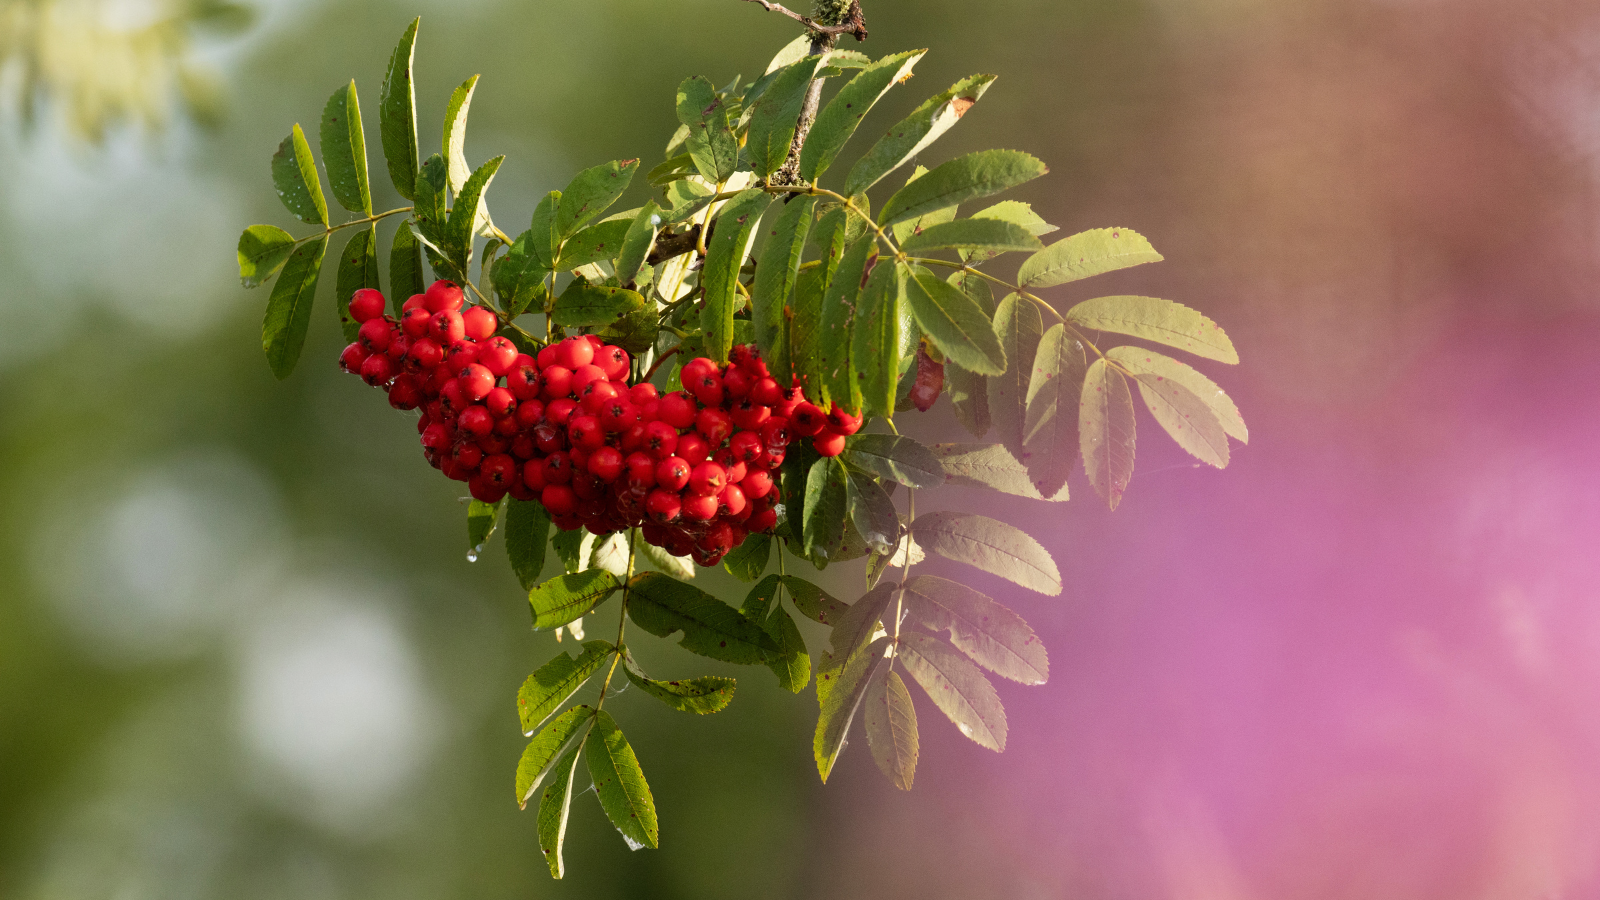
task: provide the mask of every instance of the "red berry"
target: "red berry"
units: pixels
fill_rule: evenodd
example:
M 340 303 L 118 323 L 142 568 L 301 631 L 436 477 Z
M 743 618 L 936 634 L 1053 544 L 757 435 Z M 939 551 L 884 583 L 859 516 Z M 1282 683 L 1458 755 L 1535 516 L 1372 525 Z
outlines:
M 572 371 L 562 366 L 557 365 L 544 368 L 540 373 L 541 392 L 546 400 L 554 400 L 567 397 L 571 392 Z
M 594 362 L 604 371 L 607 378 L 612 381 L 623 381 L 628 377 L 631 358 L 627 352 L 619 347 L 611 345 L 604 345 L 597 351 Z
M 764 422 L 770 417 L 770 408 L 764 405 L 757 404 L 751 397 L 747 396 L 735 402 L 730 414 L 733 424 L 740 429 L 751 430 L 759 429 Z
M 748 395 L 754 383 L 750 374 L 742 368 L 730 367 L 723 376 L 723 389 L 727 396 L 735 398 L 741 398 Z
M 502 486 L 496 486 L 480 475 L 469 480 L 469 491 L 474 498 L 485 503 L 496 503 L 504 497 L 507 492 L 506 488 Z
M 576 497 L 570 488 L 563 484 L 548 484 L 541 491 L 541 502 L 553 516 L 564 516 L 571 515 L 576 507 Z
M 495 378 L 487 368 L 479 364 L 474 363 L 465 369 L 458 378 L 463 396 L 470 402 L 476 402 L 484 399 L 495 386 Z
M 704 462 L 694 467 L 689 482 L 689 489 L 693 495 L 717 495 L 727 483 L 727 472 L 724 467 L 714 462 Z
M 410 311 L 414 309 L 419 309 L 428 312 L 431 317 L 431 311 L 427 310 L 426 305 L 426 294 L 414 294 L 405 301 L 401 308 L 402 314 Z
M 486 339 L 479 345 L 478 362 L 498 378 L 507 375 L 518 355 L 517 347 L 508 339 L 502 336 L 494 336 Z
M 451 379 L 441 388 L 440 395 L 441 406 L 448 416 L 452 417 L 456 416 L 470 404 L 463 393 L 462 387 L 457 379 Z
M 449 427 L 439 422 L 434 422 L 421 434 L 421 444 L 429 450 L 442 451 L 451 444 L 451 436 Z
M 775 510 L 768 509 L 751 515 L 744 523 L 751 533 L 771 531 L 777 524 L 777 514 Z
M 689 518 L 701 521 L 709 521 L 717 516 L 719 501 L 715 495 L 691 495 L 683 498 L 681 505 L 683 514 Z
M 707 459 L 710 451 L 709 445 L 703 436 L 696 432 L 692 432 L 680 436 L 675 454 L 692 464 L 697 464 Z
M 667 423 L 662 421 L 653 421 L 645 424 L 645 440 L 644 445 L 649 453 L 658 459 L 664 459 L 674 454 L 679 438 L 677 430 Z
M 559 426 L 565 426 L 578 408 L 577 403 L 567 398 L 562 398 L 546 403 L 545 416 L 546 420 Z
M 764 448 L 761 436 L 754 431 L 740 431 L 732 436 L 729 443 L 732 458 L 740 462 L 749 463 L 758 459 Z
M 733 427 L 732 420 L 728 413 L 720 409 L 708 408 L 700 411 L 696 418 L 696 430 L 704 436 L 711 447 L 718 447 L 731 435 Z
M 364 381 L 370 385 L 377 386 L 385 384 L 396 374 L 394 361 L 386 355 L 379 353 L 373 353 L 362 364 L 360 372 Z
M 396 331 L 391 334 L 391 340 L 386 352 L 388 356 L 398 364 L 404 360 L 411 345 L 411 339 L 402 332 Z
M 421 338 L 427 335 L 432 314 L 421 308 L 413 308 L 403 312 L 400 320 L 404 333 L 413 338 Z
M 746 497 L 738 484 L 729 484 L 724 487 L 719 496 L 719 509 L 724 515 L 737 516 L 745 511 L 747 504 Z
M 508 489 L 518 476 L 516 461 L 502 452 L 485 457 L 480 467 L 480 475 L 492 484 L 501 488 Z
M 344 371 L 359 375 L 362 365 L 370 354 L 360 343 L 356 342 L 349 345 L 342 352 L 340 358 L 340 366 Z
M 675 429 L 683 429 L 691 427 L 695 422 L 696 408 L 694 401 L 683 392 L 673 392 L 661 398 L 657 412 L 657 418 Z
M 359 330 L 358 339 L 362 346 L 371 352 L 378 353 L 386 351 L 393 336 L 391 323 L 382 318 L 370 320 L 362 324 Z
M 584 471 L 579 471 L 575 468 L 572 484 L 574 493 L 580 500 L 591 501 L 598 500 L 604 493 L 603 485 L 598 479 Z M 593 504 L 589 504 L 584 507 L 591 515 L 594 509 Z
M 632 386 L 629 390 L 629 397 L 635 405 L 642 406 L 651 401 L 659 399 L 659 392 L 655 385 L 648 382 L 642 382 Z
M 675 520 L 680 516 L 682 500 L 676 492 L 664 489 L 658 488 L 649 493 L 646 500 L 646 509 L 651 518 L 658 522 L 665 524 Z
M 447 310 L 453 311 L 461 309 L 465 299 L 464 293 L 460 287 L 453 282 L 446 280 L 438 280 L 427 288 L 425 296 L 425 305 L 429 312 L 436 313 Z
M 507 374 L 507 386 L 519 400 L 531 400 L 539 396 L 540 392 L 539 377 L 539 372 L 530 359 L 526 364 L 514 365 Z
M 855 434 L 861 427 L 863 420 L 861 416 L 851 414 L 835 405 L 830 411 L 827 417 L 827 426 L 829 430 L 837 434 L 846 436 Z
M 574 415 L 569 420 L 567 427 L 568 436 L 573 446 L 593 449 L 601 447 L 605 441 L 605 435 L 599 420 L 595 417 L 590 415 Z
M 537 368 L 544 369 L 558 364 L 559 352 L 558 345 L 550 344 L 540 349 L 536 356 Z
M 814 437 L 812 443 L 814 448 L 821 456 L 828 457 L 837 456 L 844 451 L 846 439 L 844 435 L 827 432 Z
M 422 392 L 414 377 L 409 375 L 402 374 L 396 378 L 390 388 L 388 397 L 390 405 L 394 408 L 400 410 L 409 410 L 417 408 L 422 399 Z
M 544 474 L 544 458 L 531 458 L 522 468 L 524 482 L 529 489 L 536 491 L 542 491 L 547 484 Z
M 598 415 L 605 405 L 619 396 L 620 392 L 616 386 L 602 379 L 598 379 L 587 382 L 578 393 L 580 400 L 585 409 Z
M 444 359 L 444 352 L 438 343 L 427 337 L 422 337 L 412 342 L 408 355 L 418 369 L 426 371 L 438 367 Z
M 458 375 L 468 366 L 476 362 L 478 350 L 477 344 L 465 342 L 458 342 L 453 344 L 443 343 L 442 346 L 447 347 L 445 358 L 445 364 L 452 375 Z
M 492 311 L 480 306 L 475 306 L 462 311 L 463 326 L 466 336 L 476 341 L 484 341 L 494 334 L 498 327 L 498 320 Z
M 581 338 L 574 337 L 564 340 L 555 346 L 555 359 L 556 363 L 574 371 L 581 367 L 592 363 L 595 355 L 594 345 Z
M 590 364 L 578 366 L 572 370 L 571 387 L 574 393 L 581 394 L 586 385 L 594 381 L 606 381 L 605 373 L 600 367 Z
M 536 446 L 541 453 L 551 453 L 566 449 L 567 444 L 564 430 L 556 424 L 545 420 L 533 428 L 533 435 Z
M 637 451 L 644 447 L 645 441 L 645 428 L 643 424 L 635 423 L 623 432 L 618 442 L 618 447 L 626 453 Z
M 802 437 L 812 437 L 820 433 L 827 423 L 826 415 L 817 407 L 809 402 L 802 402 L 796 406 L 790 420 L 790 431 Z
M 627 431 L 639 422 L 640 416 L 638 409 L 629 401 L 619 396 L 603 405 L 600 412 L 600 421 L 603 429 L 609 433 L 622 433 Z
M 681 490 L 689 483 L 691 476 L 691 468 L 689 463 L 684 459 L 677 457 L 669 457 L 658 464 L 655 475 L 657 484 L 666 490 L 677 491 Z
M 517 405 L 514 418 L 519 426 L 526 429 L 534 427 L 542 420 L 544 412 L 544 404 L 536 399 L 529 399 L 521 402 Z
M 453 344 L 461 342 L 465 336 L 465 330 L 462 315 L 454 310 L 446 309 L 435 313 L 429 323 L 429 336 L 442 344 Z
M 493 428 L 493 419 L 486 408 L 480 405 L 471 405 L 463 409 L 457 420 L 458 428 L 476 437 L 481 438 L 490 434 Z
M 713 369 L 699 375 L 691 382 L 686 381 L 685 386 L 701 403 L 707 406 L 720 406 L 723 401 L 724 391 L 722 377 Z
M 510 453 L 519 460 L 528 460 L 539 454 L 532 436 L 524 432 L 515 436 L 512 441 Z
M 680 371 L 680 381 L 687 387 L 691 382 L 701 378 L 704 374 L 716 371 L 716 364 L 708 358 L 700 357 L 684 363 Z
M 510 406 L 506 415 L 495 415 L 494 408 L 491 401 L 495 395 L 492 391 L 490 397 L 486 398 L 485 405 L 490 408 L 491 414 L 495 416 L 494 435 L 504 438 L 514 438 L 519 432 L 521 428 L 510 413 Z M 514 399 L 509 401 L 511 407 L 515 405 Z M 504 388 L 497 388 L 496 391 L 504 391 Z
M 568 452 L 562 451 L 551 454 L 545 458 L 543 468 L 544 479 L 547 485 L 567 484 L 572 478 L 574 465 Z
M 349 307 L 351 318 L 358 322 L 364 323 L 372 319 L 381 318 L 384 314 L 386 302 L 381 292 L 373 289 L 366 288 L 355 291 L 350 302 Z
M 749 395 L 750 399 L 761 405 L 770 406 L 776 405 L 784 400 L 783 393 L 775 379 L 769 378 L 763 378 L 756 382 L 752 387 Z
M 483 458 L 483 450 L 474 443 L 466 443 L 455 446 L 451 454 L 451 458 L 459 468 L 466 470 L 477 470 Z
M 624 464 L 628 472 L 629 487 L 634 489 L 647 488 L 654 486 L 656 482 L 655 471 L 657 462 L 653 457 L 641 452 L 632 452 L 625 458 Z
M 587 468 L 590 474 L 604 482 L 610 483 L 616 480 L 623 470 L 623 458 L 621 452 L 614 447 L 604 446 L 594 451 L 590 456 L 587 462 Z
M 510 415 L 518 405 L 515 397 L 509 389 L 504 387 L 495 387 L 490 390 L 483 399 L 486 407 L 494 418 L 498 420 Z
M 765 497 L 772 491 L 774 485 L 770 474 L 765 471 L 754 471 L 748 473 L 740 483 L 741 489 L 747 498 L 753 500 Z

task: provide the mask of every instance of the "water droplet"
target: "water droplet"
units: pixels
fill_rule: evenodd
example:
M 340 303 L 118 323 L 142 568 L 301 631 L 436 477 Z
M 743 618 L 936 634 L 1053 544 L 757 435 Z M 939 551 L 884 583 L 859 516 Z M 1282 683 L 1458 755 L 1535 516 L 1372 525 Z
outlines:
M 470 549 L 467 554 L 467 561 L 470 563 L 474 563 L 478 560 L 479 556 L 482 551 L 484 546 L 483 544 L 480 544 Z

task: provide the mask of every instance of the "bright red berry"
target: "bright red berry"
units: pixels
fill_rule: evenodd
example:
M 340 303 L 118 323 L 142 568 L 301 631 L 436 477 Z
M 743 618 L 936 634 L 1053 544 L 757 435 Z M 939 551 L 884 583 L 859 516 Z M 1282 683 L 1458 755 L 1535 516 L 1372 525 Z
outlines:
M 753 500 L 765 497 L 771 492 L 774 486 L 771 476 L 767 471 L 750 471 L 740 483 L 741 489 L 747 498 Z
M 656 481 L 662 488 L 673 491 L 680 491 L 689 483 L 691 476 L 691 466 L 685 459 L 673 456 L 661 461 L 656 468 Z
M 749 463 L 755 461 L 763 451 L 764 447 L 761 436 L 757 433 L 752 431 L 740 431 L 732 436 L 729 443 L 732 458 L 740 462 Z
M 825 432 L 814 437 L 812 443 L 814 448 L 820 455 L 826 457 L 837 456 L 844 451 L 846 440 L 845 435 L 829 432 Z
M 695 495 L 715 495 L 721 492 L 727 481 L 727 472 L 724 467 L 714 462 L 704 462 L 694 467 L 689 482 L 689 491 Z
M 553 516 L 562 516 L 571 515 L 576 507 L 576 497 L 570 488 L 563 484 L 547 484 L 541 491 L 541 502 Z
M 453 282 L 446 280 L 438 280 L 428 287 L 425 294 L 425 305 L 429 312 L 434 313 L 448 310 L 453 311 L 460 310 L 464 302 L 465 298 L 463 290 Z
M 682 500 L 676 492 L 660 488 L 656 488 L 649 493 L 646 500 L 646 509 L 651 518 L 658 522 L 665 524 L 676 520 L 681 512 Z
M 475 363 L 466 367 L 458 378 L 462 394 L 468 401 L 474 403 L 484 399 L 495 386 L 495 378 L 487 368 L 479 364 Z
M 540 372 L 539 377 L 541 385 L 541 392 L 548 401 L 568 397 L 571 392 L 572 371 L 562 366 L 557 365 L 545 368 Z
M 709 456 L 710 447 L 705 438 L 697 432 L 690 432 L 679 437 L 675 454 L 692 464 L 697 464 L 706 460 Z
M 438 343 L 427 337 L 422 337 L 412 342 L 408 355 L 418 369 L 425 371 L 431 370 L 439 366 L 445 357 L 443 351 Z
M 818 407 L 808 402 L 802 402 L 796 406 L 790 420 L 790 431 L 802 437 L 812 437 L 818 434 L 827 424 L 826 416 Z
M 476 362 L 478 350 L 478 345 L 462 341 L 452 344 L 445 343 L 440 346 L 447 347 L 445 358 L 445 363 L 452 375 L 458 375 L 468 366 Z
M 595 352 L 593 344 L 581 338 L 574 337 L 564 340 L 555 346 L 555 363 L 574 371 L 583 366 L 591 364 L 594 360 Z
M 486 339 L 479 345 L 478 363 L 484 366 L 498 378 L 507 375 L 519 354 L 515 345 L 508 339 L 502 336 L 493 336 Z
M 666 395 L 660 399 L 657 414 L 658 419 L 678 430 L 692 427 L 695 421 L 696 409 L 694 401 L 683 392 L 674 392 Z
M 362 365 L 370 354 L 358 341 L 347 346 L 341 354 L 340 359 L 340 366 L 344 371 L 359 375 Z
M 604 345 L 597 351 L 594 362 L 604 371 L 607 378 L 612 381 L 622 381 L 626 379 L 629 373 L 631 358 L 627 352 L 620 347 L 609 345 Z
M 498 420 L 509 416 L 518 405 L 514 394 L 506 387 L 494 387 L 484 397 L 484 404 L 494 418 Z
M 384 314 L 386 302 L 381 292 L 368 288 L 355 291 L 350 302 L 349 307 L 351 318 L 358 322 L 364 323 L 372 319 L 381 318 Z
M 463 326 L 466 337 L 479 341 L 484 341 L 494 334 L 498 327 L 498 320 L 492 311 L 480 306 L 474 306 L 462 311 Z
M 783 394 L 776 380 L 769 378 L 764 378 L 757 381 L 752 387 L 749 395 L 750 399 L 759 404 L 770 407 L 776 405 L 784 400 Z
M 379 386 L 388 382 L 396 373 L 395 362 L 383 353 L 373 353 L 362 363 L 360 373 L 365 382 L 373 386 Z
M 568 398 L 562 398 L 546 403 L 545 418 L 552 423 L 564 427 L 578 407 L 576 402 Z
M 837 434 L 846 436 L 855 434 L 861 427 L 863 420 L 861 416 L 851 414 L 835 405 L 827 415 L 827 426 L 829 430 Z
M 634 404 L 642 407 L 648 402 L 659 399 L 659 392 L 655 385 L 648 382 L 642 382 L 629 387 L 629 396 Z
M 691 495 L 683 498 L 681 505 L 683 514 L 689 518 L 701 521 L 709 521 L 717 516 L 719 505 L 718 498 L 714 495 Z
M 431 313 L 422 308 L 413 308 L 405 311 L 402 315 L 400 321 L 404 332 L 413 338 L 421 338 L 427 335 L 432 317 Z
M 703 435 L 710 447 L 718 447 L 731 435 L 733 428 L 732 420 L 728 413 L 721 409 L 713 408 L 708 408 L 700 411 L 696 418 L 696 430 Z
M 651 421 L 645 425 L 645 440 L 644 445 L 652 456 L 662 459 L 672 456 L 675 451 L 679 438 L 677 430 L 667 423 L 662 421 Z
M 429 323 L 429 336 L 443 345 L 459 343 L 465 338 L 465 330 L 462 315 L 456 311 L 449 308 L 435 313 Z
M 624 465 L 622 453 L 614 447 L 604 446 L 591 453 L 587 462 L 587 468 L 590 474 L 604 482 L 610 483 L 615 481 L 623 470 Z
M 493 419 L 486 408 L 480 405 L 471 405 L 463 409 L 457 420 L 458 428 L 478 438 L 482 438 L 490 434 L 493 428 Z
M 605 441 L 605 435 L 599 420 L 594 415 L 573 415 L 569 421 L 567 427 L 568 436 L 573 446 L 594 449 L 601 447 Z
M 358 340 L 369 352 L 380 353 L 386 351 L 393 336 L 393 331 L 391 325 L 386 319 L 378 318 L 363 323 L 359 329 Z

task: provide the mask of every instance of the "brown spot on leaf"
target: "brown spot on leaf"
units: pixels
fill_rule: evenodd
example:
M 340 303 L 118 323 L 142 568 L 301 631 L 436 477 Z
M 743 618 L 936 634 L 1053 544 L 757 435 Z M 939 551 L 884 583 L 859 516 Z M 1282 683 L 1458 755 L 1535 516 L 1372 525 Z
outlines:
M 960 118 L 977 102 L 974 98 L 962 97 L 957 97 L 951 101 L 951 108 L 957 117 Z

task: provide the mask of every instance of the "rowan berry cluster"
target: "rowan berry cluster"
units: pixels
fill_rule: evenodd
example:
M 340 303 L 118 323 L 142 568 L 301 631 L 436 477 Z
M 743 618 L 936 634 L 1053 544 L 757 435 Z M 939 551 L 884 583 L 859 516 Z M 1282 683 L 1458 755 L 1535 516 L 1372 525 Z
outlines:
M 502 334 L 494 311 L 466 304 L 461 287 L 442 279 L 404 303 L 398 322 L 386 315 L 383 294 L 370 288 L 354 293 L 349 313 L 360 325 L 358 339 L 343 350 L 340 367 L 385 390 L 396 410 L 423 409 L 417 426 L 427 460 L 451 479 L 466 482 L 473 497 L 492 504 L 505 496 L 542 502 L 558 528 L 605 534 L 637 526 L 646 541 L 705 566 L 714 565 L 750 533 L 771 531 L 777 524 L 778 472 L 792 439 L 809 438 L 819 455 L 836 456 L 862 420 L 836 408 L 827 413 L 805 399 L 799 387 L 781 388 L 752 346 L 735 346 L 727 366 L 700 357 L 683 365 L 680 376 L 684 390 L 663 394 L 647 380 L 631 384 L 631 355 L 593 335 L 571 337 L 543 347 L 532 357 Z

